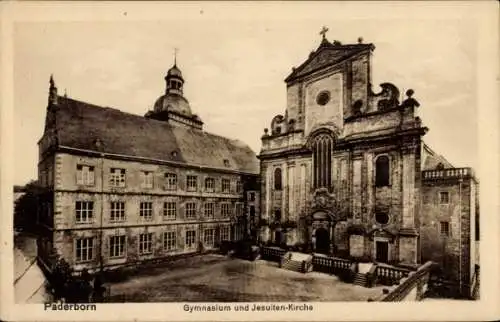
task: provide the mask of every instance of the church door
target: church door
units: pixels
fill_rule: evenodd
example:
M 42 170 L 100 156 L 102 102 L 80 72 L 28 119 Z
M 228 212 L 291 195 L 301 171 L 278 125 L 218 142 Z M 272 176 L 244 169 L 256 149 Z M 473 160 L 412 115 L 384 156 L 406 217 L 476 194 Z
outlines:
M 330 238 L 328 230 L 327 230 L 323 228 L 318 228 L 320 229 L 317 229 L 315 234 L 316 242 L 316 252 L 326 254 L 328 254 L 330 250 Z
M 380 241 L 376 241 L 376 260 L 379 262 L 387 263 L 388 261 L 388 242 Z

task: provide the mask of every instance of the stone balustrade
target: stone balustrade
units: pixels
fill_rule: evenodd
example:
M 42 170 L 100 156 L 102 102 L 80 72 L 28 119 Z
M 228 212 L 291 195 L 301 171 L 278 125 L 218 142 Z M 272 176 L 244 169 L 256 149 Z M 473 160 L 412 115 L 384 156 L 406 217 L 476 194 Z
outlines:
M 278 247 L 268 247 L 264 246 L 262 247 L 261 248 L 261 257 L 263 260 L 267 260 L 271 261 L 280 262 L 282 257 L 285 255 L 286 252 L 287 251 Z
M 377 283 L 385 285 L 392 285 L 396 284 L 403 278 L 409 275 L 410 271 L 406 269 L 396 267 L 388 266 L 377 265 L 375 272 Z
M 449 169 L 432 170 L 428 170 L 422 171 L 422 180 L 436 180 L 445 179 L 466 178 L 473 177 L 473 172 L 471 168 L 447 168 Z

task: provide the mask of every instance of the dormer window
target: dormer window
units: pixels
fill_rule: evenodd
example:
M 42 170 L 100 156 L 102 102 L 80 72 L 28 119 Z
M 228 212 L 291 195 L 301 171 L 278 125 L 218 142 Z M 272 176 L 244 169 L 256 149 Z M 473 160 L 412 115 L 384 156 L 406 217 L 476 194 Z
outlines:
M 229 167 L 230 165 L 230 164 L 228 159 L 224 159 L 223 162 L 225 167 Z

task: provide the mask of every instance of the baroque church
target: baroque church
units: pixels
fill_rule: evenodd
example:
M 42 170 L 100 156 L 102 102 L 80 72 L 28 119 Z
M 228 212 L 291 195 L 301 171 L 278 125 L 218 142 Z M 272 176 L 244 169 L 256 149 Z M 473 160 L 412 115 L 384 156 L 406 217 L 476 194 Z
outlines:
M 475 263 L 476 220 L 479 213 L 477 180 L 471 168 L 454 168 L 449 162 L 426 145 L 423 139 L 428 130 L 416 114 L 419 104 L 412 89 L 407 90 L 403 99 L 397 86 L 388 82 L 381 83 L 379 92 L 372 85 L 372 55 L 375 47 L 359 38 L 357 43 L 347 44 L 327 40 L 324 28 L 321 42 L 315 51 L 285 79 L 287 91 L 287 106 L 283 114 L 275 116 L 261 138 L 262 146 L 260 153 L 261 203 L 260 240 L 264 243 L 295 247 L 307 252 L 322 253 L 344 258 L 412 266 L 432 260 L 441 264 L 450 275 L 451 280 L 460 280 L 460 286 L 466 288 L 472 277 Z

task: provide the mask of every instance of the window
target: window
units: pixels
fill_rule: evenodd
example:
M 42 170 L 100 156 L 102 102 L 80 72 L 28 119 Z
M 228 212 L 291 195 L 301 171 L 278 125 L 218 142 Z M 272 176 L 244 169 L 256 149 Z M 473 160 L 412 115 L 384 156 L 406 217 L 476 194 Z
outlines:
M 440 204 L 449 204 L 449 192 L 445 191 L 441 191 L 443 192 L 439 192 L 439 200 Z
M 197 178 L 196 176 L 192 176 L 188 175 L 187 178 L 187 191 L 196 191 L 197 189 Z
M 221 213 L 222 217 L 227 217 L 231 215 L 231 204 L 227 203 L 221 203 Z
M 227 193 L 230 192 L 230 180 L 228 179 L 222 179 L 222 191 L 223 193 Z
M 126 238 L 125 234 L 120 236 L 110 236 L 109 243 L 109 256 L 110 258 L 114 258 L 123 257 L 125 254 L 125 250 Z
M 440 234 L 443 236 L 448 236 L 450 235 L 450 231 L 449 222 L 440 222 Z
M 331 188 L 331 165 L 332 163 L 331 156 L 333 148 L 333 140 L 331 136 L 325 133 L 316 136 L 312 142 L 313 160 L 313 180 L 314 188 Z
M 140 205 L 140 215 L 141 219 L 147 220 L 151 220 L 153 217 L 152 202 L 141 202 Z
M 328 91 L 322 91 L 317 95 L 316 100 L 317 104 L 323 106 L 327 104 L 330 100 L 330 92 Z
M 139 253 L 140 255 L 151 254 L 152 252 L 152 245 L 153 235 L 154 234 L 150 233 L 139 234 Z
M 255 194 L 254 192 L 250 192 L 249 195 L 249 201 L 251 201 L 251 202 L 255 201 Z
M 222 226 L 220 232 L 220 237 L 221 241 L 225 241 L 230 240 L 229 237 L 229 226 Z
M 110 186 L 115 187 L 125 187 L 125 169 L 111 168 L 110 177 Z
M 236 208 L 235 212 L 236 210 L 236 216 L 242 216 L 243 214 L 243 205 L 240 203 L 236 203 L 235 208 Z
M 236 182 L 236 191 L 237 193 L 241 193 L 243 190 L 243 186 L 241 181 L 239 180 L 237 181 Z
M 214 229 L 205 229 L 204 232 L 204 243 L 206 246 L 213 247 L 214 245 Z
M 176 202 L 164 202 L 163 211 L 163 216 L 164 220 L 175 220 L 176 218 L 177 210 L 176 206 Z
M 389 217 L 387 213 L 376 213 L 375 215 L 375 219 L 377 223 L 384 225 L 388 223 L 389 221 Z
M 206 178 L 205 181 L 205 191 L 210 192 L 214 192 L 215 190 L 215 179 L 213 178 Z
M 213 218 L 214 216 L 214 203 L 205 203 L 204 206 L 204 214 L 206 218 Z
M 166 180 L 165 186 L 165 190 L 176 190 L 177 188 L 177 175 L 173 173 L 166 173 L 165 176 L 165 182 Z
M 174 231 L 168 231 L 163 233 L 163 246 L 164 250 L 168 251 L 176 249 L 176 232 Z
M 76 223 L 91 223 L 93 219 L 93 202 L 91 201 L 77 201 L 75 206 L 76 212 Z
M 378 157 L 376 160 L 376 177 L 375 179 L 376 187 L 380 187 L 389 186 L 390 177 L 390 173 L 389 158 L 385 155 Z
M 125 203 L 120 201 L 121 202 L 111 202 L 110 207 L 110 221 L 115 222 L 120 221 L 124 221 L 125 219 Z
M 152 189 L 153 187 L 153 173 L 148 171 L 142 171 L 141 174 L 141 187 L 147 189 Z
M 77 184 L 79 185 L 83 185 L 90 186 L 94 185 L 94 167 L 92 166 L 77 165 Z
M 280 209 L 276 209 L 275 212 L 275 221 L 277 222 L 281 222 L 281 211 Z
M 83 239 L 78 239 L 77 238 L 75 247 L 76 255 L 76 262 L 82 262 L 89 261 L 93 260 L 93 249 L 94 239 L 92 238 L 81 238 Z
M 190 203 L 186 203 L 185 208 L 185 215 L 186 219 L 192 219 L 196 218 L 196 204 L 193 202 L 188 202 Z
M 224 159 L 223 162 L 225 167 L 229 167 L 230 165 L 230 163 L 228 159 Z
M 250 218 L 255 217 L 255 206 L 251 205 L 253 206 L 250 206 L 250 211 L 249 211 L 250 213 L 250 217 L 252 217 Z
M 281 170 L 280 168 L 276 168 L 274 172 L 274 189 L 277 190 L 282 190 L 282 179 Z
M 188 230 L 187 232 L 186 230 L 185 240 L 185 244 L 187 248 L 195 248 L 196 246 L 196 231 L 194 230 Z

